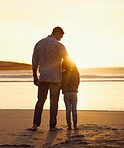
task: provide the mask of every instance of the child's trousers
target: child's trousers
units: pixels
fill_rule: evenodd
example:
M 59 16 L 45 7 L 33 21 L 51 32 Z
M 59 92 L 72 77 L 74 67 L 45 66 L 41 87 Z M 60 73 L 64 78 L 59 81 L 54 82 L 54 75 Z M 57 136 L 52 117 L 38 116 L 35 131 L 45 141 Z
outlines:
M 66 115 L 67 125 L 71 125 L 71 112 L 72 110 L 73 122 L 77 121 L 77 93 L 73 92 L 66 92 L 64 95 L 64 100 L 66 108 Z

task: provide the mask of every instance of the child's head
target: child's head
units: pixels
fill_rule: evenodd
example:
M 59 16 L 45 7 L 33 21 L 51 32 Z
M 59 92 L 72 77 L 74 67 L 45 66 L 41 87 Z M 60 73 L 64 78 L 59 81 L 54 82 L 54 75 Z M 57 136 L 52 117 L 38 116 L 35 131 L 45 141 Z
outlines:
M 67 62 L 65 61 L 63 61 L 62 64 L 62 71 L 68 71 L 70 69 Z
M 77 70 L 76 65 L 72 60 L 68 59 L 69 60 L 64 60 L 62 63 L 62 71 L 66 71 L 71 70 L 75 71 L 76 68 Z

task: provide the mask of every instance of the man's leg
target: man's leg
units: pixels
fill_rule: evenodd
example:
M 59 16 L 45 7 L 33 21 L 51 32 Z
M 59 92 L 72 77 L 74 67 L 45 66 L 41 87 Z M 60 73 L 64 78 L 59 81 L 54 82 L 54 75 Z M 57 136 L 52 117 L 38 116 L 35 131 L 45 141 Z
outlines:
M 57 123 L 57 119 L 55 118 L 57 118 L 58 106 L 59 97 L 61 85 L 61 83 L 49 83 L 50 93 L 50 130 L 51 128 L 55 128 L 55 127 Z
M 46 100 L 48 91 L 48 83 L 46 82 L 39 82 L 38 89 L 38 100 L 35 107 L 34 117 L 33 124 L 39 126 L 40 126 L 41 121 L 41 117 L 44 104 Z

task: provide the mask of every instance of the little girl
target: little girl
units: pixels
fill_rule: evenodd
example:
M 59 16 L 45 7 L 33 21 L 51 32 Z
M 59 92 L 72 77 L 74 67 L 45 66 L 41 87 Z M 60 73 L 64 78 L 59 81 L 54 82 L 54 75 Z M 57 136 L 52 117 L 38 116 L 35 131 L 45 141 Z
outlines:
M 77 68 L 75 64 L 73 63 L 70 64 L 70 63 L 63 61 L 62 66 L 62 71 L 63 69 L 62 76 L 62 92 L 64 95 L 64 100 L 66 108 L 66 117 L 68 128 L 68 130 L 71 130 L 71 112 L 72 110 L 73 119 L 74 129 L 76 130 L 78 129 L 77 124 L 77 98 L 78 88 L 80 81 L 79 73 Z

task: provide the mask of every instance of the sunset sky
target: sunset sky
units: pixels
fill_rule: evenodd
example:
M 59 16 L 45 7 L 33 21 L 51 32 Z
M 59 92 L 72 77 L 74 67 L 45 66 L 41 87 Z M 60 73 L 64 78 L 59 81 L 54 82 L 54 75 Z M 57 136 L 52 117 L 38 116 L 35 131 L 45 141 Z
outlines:
M 0 0 L 0 61 L 12 61 L 26 63 L 31 63 L 32 54 L 34 46 L 36 42 L 50 34 L 55 26 L 60 26 L 64 29 L 65 34 L 61 42 L 66 46 L 67 50 L 72 58 L 76 63 L 80 67 L 124 67 L 124 0 Z

